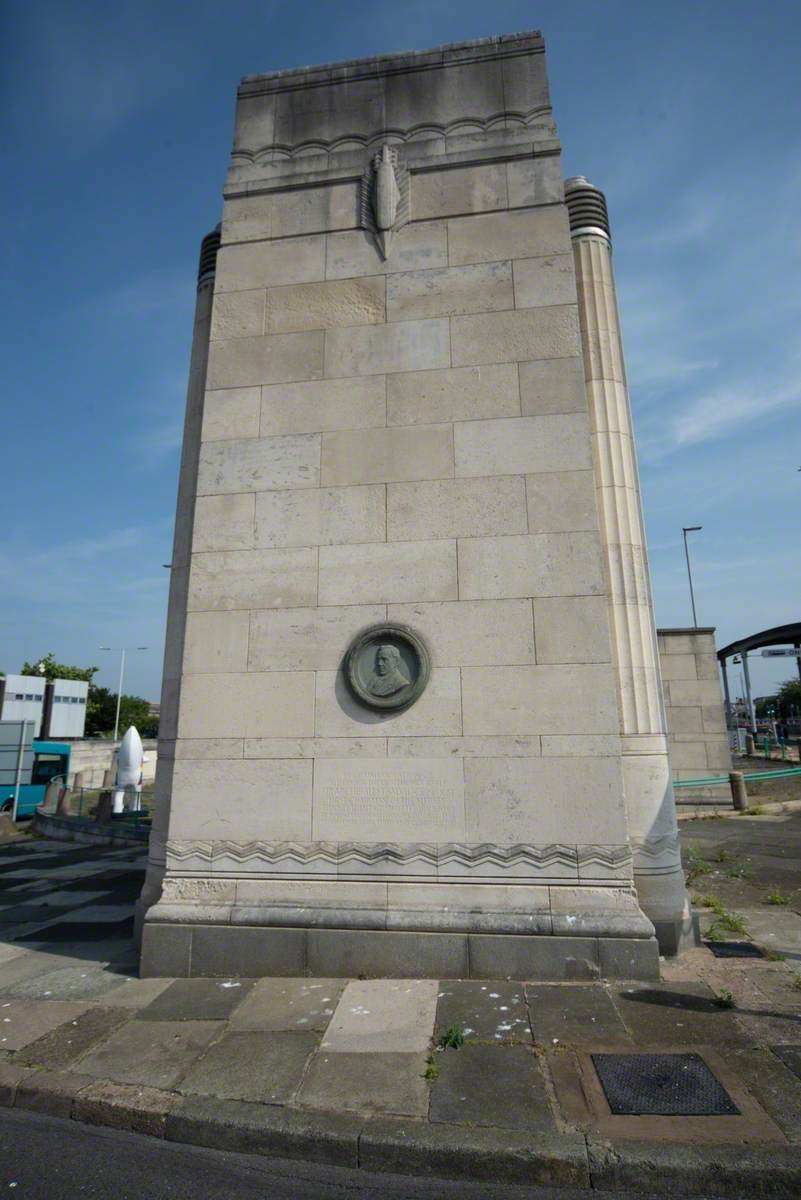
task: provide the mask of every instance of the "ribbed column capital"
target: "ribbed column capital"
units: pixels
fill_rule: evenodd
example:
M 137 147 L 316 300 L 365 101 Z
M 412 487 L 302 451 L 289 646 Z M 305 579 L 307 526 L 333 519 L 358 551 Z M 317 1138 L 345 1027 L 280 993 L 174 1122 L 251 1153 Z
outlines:
M 213 280 L 216 272 L 216 260 L 221 242 L 221 225 L 219 224 L 202 239 L 199 258 L 197 286 L 199 288 Z
M 603 192 L 592 184 L 583 176 L 576 176 L 565 181 L 565 200 L 568 210 L 571 236 L 573 239 L 592 236 L 604 238 L 611 246 L 610 228 L 605 196 Z

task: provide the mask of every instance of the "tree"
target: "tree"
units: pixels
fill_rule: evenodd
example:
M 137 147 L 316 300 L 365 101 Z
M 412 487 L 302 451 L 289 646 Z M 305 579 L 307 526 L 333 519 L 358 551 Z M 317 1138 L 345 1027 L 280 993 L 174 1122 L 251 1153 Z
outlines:
M 801 714 L 801 679 L 796 678 L 784 682 L 779 689 L 777 695 L 780 712 L 783 719 L 788 719 L 795 715 Z
M 25 661 L 20 674 L 27 676 L 34 676 L 51 681 L 57 679 L 90 681 L 99 668 L 95 666 L 84 668 L 60 663 L 55 660 L 53 653 L 49 653 L 32 663 Z
M 106 688 L 91 686 L 87 704 L 86 736 L 112 736 L 115 724 L 117 695 Z M 148 701 L 140 697 L 122 694 L 120 706 L 119 733 L 123 734 L 133 724 L 142 737 L 158 736 L 158 720 L 150 715 L 150 706 Z

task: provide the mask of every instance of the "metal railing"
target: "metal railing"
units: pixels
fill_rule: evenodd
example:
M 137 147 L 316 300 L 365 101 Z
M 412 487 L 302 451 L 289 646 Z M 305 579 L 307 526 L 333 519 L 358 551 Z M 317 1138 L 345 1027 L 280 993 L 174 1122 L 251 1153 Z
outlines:
M 774 770 L 740 773 L 745 781 L 758 781 L 797 776 L 801 776 L 801 767 Z M 730 784 L 730 774 L 727 775 L 688 780 L 678 780 L 673 782 L 674 789 L 728 785 Z

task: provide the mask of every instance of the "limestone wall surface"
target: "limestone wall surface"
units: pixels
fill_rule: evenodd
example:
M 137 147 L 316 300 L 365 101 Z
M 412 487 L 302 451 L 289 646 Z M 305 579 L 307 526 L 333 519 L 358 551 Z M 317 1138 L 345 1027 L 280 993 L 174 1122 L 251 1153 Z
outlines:
M 694 779 L 726 774 L 732 765 L 726 726 L 724 704 L 713 628 L 658 629 L 658 642 L 670 747 L 670 756 L 674 779 Z
M 209 857 L 197 844 L 284 842 L 563 846 L 549 861 L 524 863 L 512 875 L 544 880 L 627 879 L 631 872 L 619 761 L 619 717 L 612 668 L 569 230 L 542 55 L 518 44 L 505 53 L 419 55 L 333 73 L 293 72 L 244 80 L 217 262 L 193 530 L 169 836 L 176 864 Z M 371 713 L 350 697 L 340 668 L 349 643 L 364 627 L 383 621 L 407 623 L 427 642 L 433 663 L 422 699 L 399 715 Z M 394 234 L 386 259 L 363 222 L 362 175 L 387 137 L 409 175 L 410 221 Z M 487 878 L 468 850 L 443 873 Z M 351 863 L 348 874 L 371 877 L 388 870 L 384 861 Z M 278 871 L 267 850 L 250 854 L 249 870 Z M 432 867 L 410 852 L 403 873 L 432 875 Z M 346 869 L 333 849 L 316 868 L 324 874 Z

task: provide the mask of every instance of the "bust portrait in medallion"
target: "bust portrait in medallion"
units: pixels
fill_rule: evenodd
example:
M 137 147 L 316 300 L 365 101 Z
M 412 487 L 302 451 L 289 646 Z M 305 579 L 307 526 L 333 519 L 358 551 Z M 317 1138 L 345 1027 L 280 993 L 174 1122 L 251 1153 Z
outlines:
M 397 710 L 407 707 L 419 697 L 426 685 L 430 668 L 428 652 L 420 638 L 411 630 L 403 626 L 387 624 L 373 627 L 365 631 L 352 642 L 344 662 L 344 673 L 350 689 L 357 700 L 367 707 L 379 710 Z
M 381 644 L 376 648 L 373 674 L 366 681 L 367 688 L 374 696 L 385 697 L 391 695 L 410 685 L 412 681 L 406 671 L 398 648 L 390 643 Z

